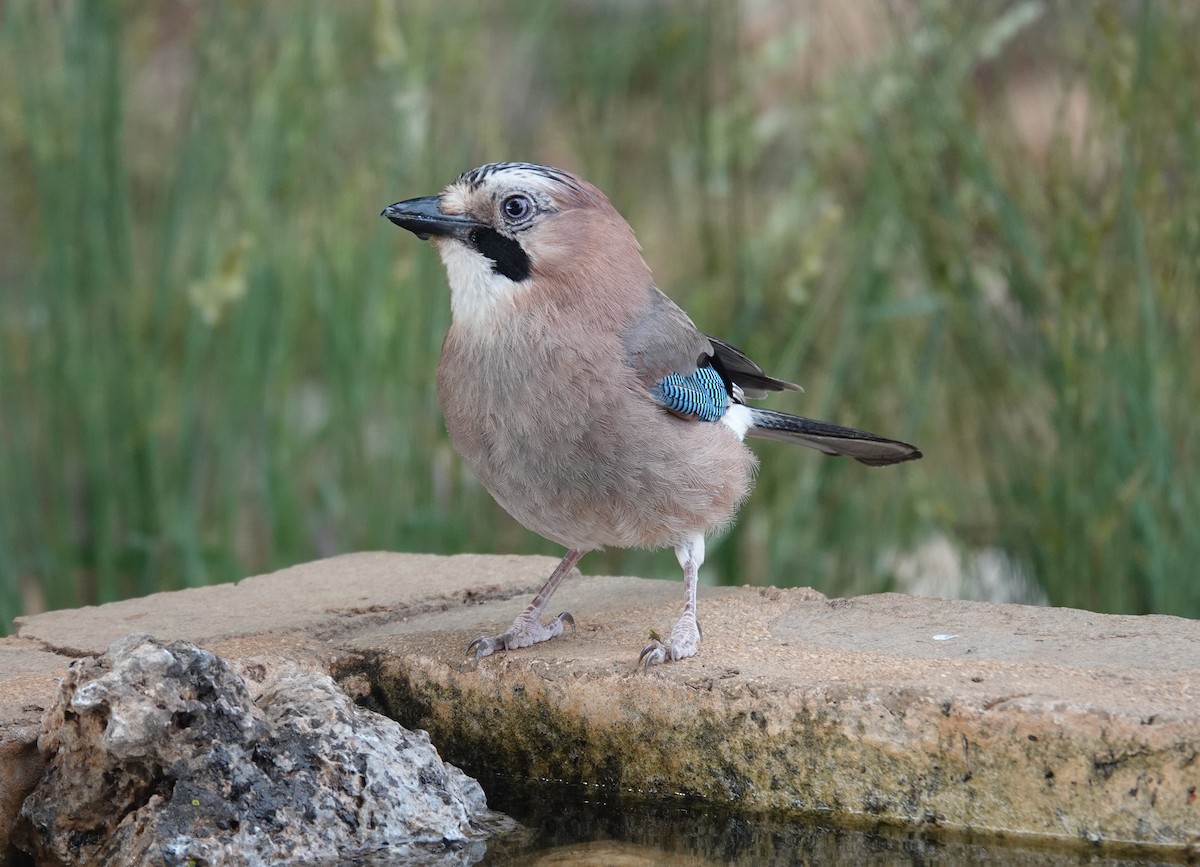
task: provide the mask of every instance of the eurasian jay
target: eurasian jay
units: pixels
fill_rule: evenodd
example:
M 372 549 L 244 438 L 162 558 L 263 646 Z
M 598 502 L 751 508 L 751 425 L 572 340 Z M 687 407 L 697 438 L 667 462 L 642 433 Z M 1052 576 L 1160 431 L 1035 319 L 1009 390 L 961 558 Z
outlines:
M 509 162 L 484 165 L 463 174 L 439 194 L 390 204 L 381 215 L 435 245 L 449 277 L 452 322 L 444 341 L 437 372 L 438 394 L 450 438 L 461 457 L 502 508 L 529 529 L 568 548 L 567 554 L 532 601 L 504 634 L 477 638 L 467 647 L 477 658 L 551 639 L 575 621 L 567 611 L 543 623 L 545 609 L 556 588 L 586 552 L 604 547 L 673 548 L 684 574 L 685 606 L 667 641 L 652 640 L 639 656 L 645 667 L 695 655 L 702 639 L 696 611 L 697 573 L 704 559 L 706 534 L 728 525 L 751 487 L 758 461 L 742 441 L 746 435 L 795 443 L 878 467 L 922 457 L 917 447 L 855 429 L 748 406 L 744 400 L 800 387 L 769 376 L 737 348 L 704 333 L 655 285 L 631 228 L 599 189 L 566 171 L 534 164 Z

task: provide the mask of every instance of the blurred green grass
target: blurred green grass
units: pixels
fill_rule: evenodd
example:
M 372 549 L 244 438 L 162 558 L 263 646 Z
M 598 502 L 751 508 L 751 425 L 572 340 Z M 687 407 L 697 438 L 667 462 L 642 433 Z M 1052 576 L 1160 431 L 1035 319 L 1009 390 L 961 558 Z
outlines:
M 1200 521 L 1200 348 L 1200 205 L 1200 6 L 1186 2 L 890 2 L 839 4 L 308 2 L 219 3 L 7 0 L 0 8 L 0 625 L 23 610 L 76 605 L 239 577 L 334 553 L 363 549 L 556 553 L 501 513 L 451 454 L 437 408 L 432 372 L 449 311 L 436 256 L 377 218 L 383 204 L 435 191 L 463 170 L 488 160 L 523 159 L 562 165 L 596 182 L 632 222 L 660 284 L 705 328 L 727 338 L 808 393 L 771 404 L 919 443 L 926 460 L 880 472 L 767 443 L 759 483 L 736 528 L 711 546 L 707 573 L 729 583 L 810 584 L 833 594 L 895 588 L 897 556 L 939 537 L 964 550 L 1000 550 L 1055 603 L 1102 610 L 1200 615 Z M 589 556 L 584 571 L 675 575 L 669 554 L 613 551 Z

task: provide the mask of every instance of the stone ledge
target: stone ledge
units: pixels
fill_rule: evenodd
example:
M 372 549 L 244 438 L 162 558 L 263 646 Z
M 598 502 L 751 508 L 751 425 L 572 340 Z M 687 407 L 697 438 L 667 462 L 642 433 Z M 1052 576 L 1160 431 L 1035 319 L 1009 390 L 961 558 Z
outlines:
M 352 694 L 369 693 L 405 725 L 427 728 L 444 756 L 467 770 L 598 783 L 647 792 L 685 793 L 746 809 L 812 810 L 885 822 L 1158 847 L 1196 854 L 1200 846 L 1200 623 L 1172 617 L 1116 617 L 1071 610 L 925 599 L 889 594 L 831 601 L 810 590 L 701 588 L 700 616 L 706 639 L 699 657 L 641 674 L 634 664 L 652 626 L 665 633 L 677 616 L 682 594 L 679 583 L 627 578 L 570 578 L 555 599 L 555 610 L 572 610 L 580 626 L 575 635 L 475 663 L 463 655 L 468 639 L 504 628 L 555 564 L 548 558 L 370 554 L 334 558 L 227 585 L 20 619 L 18 637 L 0 644 L 0 754 L 28 744 L 28 724 L 4 698 L 19 695 L 28 708 L 50 697 L 38 694 L 73 655 L 101 652 L 112 640 L 135 630 L 192 641 L 236 657 L 274 646 L 284 653 L 327 654 Z M 10 675 L 9 658 L 34 670 Z

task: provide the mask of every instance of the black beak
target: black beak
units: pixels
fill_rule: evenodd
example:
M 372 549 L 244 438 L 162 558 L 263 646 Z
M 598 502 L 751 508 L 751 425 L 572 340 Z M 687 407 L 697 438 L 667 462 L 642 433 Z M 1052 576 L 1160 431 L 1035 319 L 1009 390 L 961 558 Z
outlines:
M 380 214 L 396 225 L 415 234 L 422 240 L 426 240 L 433 236 L 451 237 L 465 240 L 470 231 L 481 226 L 478 222 L 467 216 L 442 213 L 439 207 L 439 199 L 436 195 L 398 202 L 388 206 Z

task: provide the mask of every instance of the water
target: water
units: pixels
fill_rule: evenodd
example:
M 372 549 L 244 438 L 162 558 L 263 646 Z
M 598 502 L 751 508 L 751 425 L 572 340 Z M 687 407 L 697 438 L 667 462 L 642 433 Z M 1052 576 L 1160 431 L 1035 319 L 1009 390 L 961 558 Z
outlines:
M 571 785 L 482 778 L 491 808 L 505 812 L 530 829 L 530 834 L 491 848 L 481 864 L 496 867 L 549 867 L 553 865 L 754 865 L 925 865 L 932 864 L 1058 867 L 1062 865 L 1144 865 L 1185 862 L 1184 857 L 1172 862 L 1088 845 L 1004 839 L 931 828 L 915 831 L 876 826 L 844 827 L 818 817 L 746 816 L 677 798 L 657 799 Z

